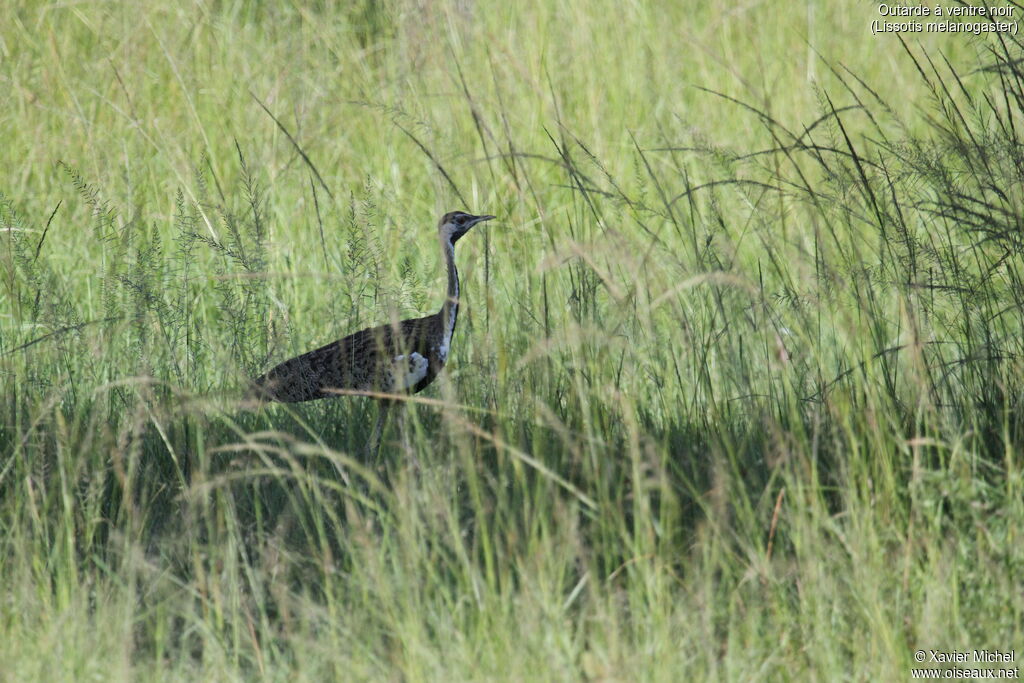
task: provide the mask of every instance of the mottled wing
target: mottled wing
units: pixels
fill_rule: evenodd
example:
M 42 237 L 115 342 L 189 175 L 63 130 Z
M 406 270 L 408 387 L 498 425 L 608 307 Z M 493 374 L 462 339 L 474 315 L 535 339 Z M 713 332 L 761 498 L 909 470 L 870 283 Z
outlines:
M 420 374 L 419 361 L 414 361 L 412 351 L 418 348 L 417 340 L 421 319 L 401 321 L 398 326 L 399 335 L 395 334 L 395 326 L 387 325 L 362 330 L 342 339 L 283 362 L 255 380 L 254 395 L 259 399 L 286 402 L 300 402 L 340 395 L 339 390 L 377 391 L 387 392 L 407 389 L 407 381 L 395 369 L 409 365 L 411 373 Z

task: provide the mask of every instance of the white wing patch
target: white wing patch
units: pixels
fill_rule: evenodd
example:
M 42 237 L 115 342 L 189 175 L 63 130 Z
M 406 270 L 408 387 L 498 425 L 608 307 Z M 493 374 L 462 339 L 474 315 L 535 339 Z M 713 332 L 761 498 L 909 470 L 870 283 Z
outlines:
M 427 358 L 415 352 L 405 355 L 400 355 L 393 358 L 393 366 L 392 373 L 395 391 L 404 391 L 412 388 L 427 375 L 429 362 Z

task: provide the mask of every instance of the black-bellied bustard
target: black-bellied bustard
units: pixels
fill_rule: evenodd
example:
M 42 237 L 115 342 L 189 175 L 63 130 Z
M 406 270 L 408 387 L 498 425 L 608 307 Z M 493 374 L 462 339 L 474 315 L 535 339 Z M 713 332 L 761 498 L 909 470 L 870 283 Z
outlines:
M 444 366 L 449 356 L 457 319 L 459 302 L 459 280 L 454 258 L 454 244 L 478 223 L 495 218 L 490 215 L 478 216 L 456 211 L 445 214 L 438 223 L 438 232 L 448 277 L 447 295 L 441 309 L 435 314 L 358 331 L 344 338 L 280 363 L 254 381 L 252 396 L 262 401 L 299 402 L 331 397 L 354 391 L 387 394 L 417 393 L 430 384 Z M 376 451 L 390 401 L 385 398 L 368 450 Z

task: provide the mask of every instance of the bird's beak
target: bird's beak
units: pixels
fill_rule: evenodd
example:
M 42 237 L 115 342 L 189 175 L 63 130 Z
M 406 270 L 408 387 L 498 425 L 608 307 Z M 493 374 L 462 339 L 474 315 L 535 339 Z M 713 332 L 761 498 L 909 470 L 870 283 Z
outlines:
M 476 216 L 472 223 L 470 227 L 482 222 L 494 219 L 496 217 L 493 215 L 484 215 L 480 216 Z

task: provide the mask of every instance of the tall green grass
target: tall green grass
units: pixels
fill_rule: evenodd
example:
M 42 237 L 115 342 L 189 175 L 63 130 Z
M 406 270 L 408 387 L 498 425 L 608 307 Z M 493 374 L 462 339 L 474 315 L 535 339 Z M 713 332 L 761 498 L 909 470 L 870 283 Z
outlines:
M 721 10 L 573 2 L 526 8 L 392 2 L 279 7 L 231 1 L 188 5 L 15 5 L 0 32 L 4 61 L 0 195 L 0 572 L 5 588 L 0 665 L 5 678 L 597 679 L 908 678 L 915 649 L 1022 648 L 1021 584 L 1021 250 L 1024 78 L 1015 37 L 912 44 L 870 37 L 868 9 L 766 6 Z M 361 398 L 255 409 L 240 402 L 246 380 L 277 361 L 362 327 L 439 308 L 443 283 L 432 224 L 443 211 L 457 208 L 500 215 L 458 244 L 465 305 L 447 374 L 390 422 L 378 460 L 361 456 L 377 411 Z

